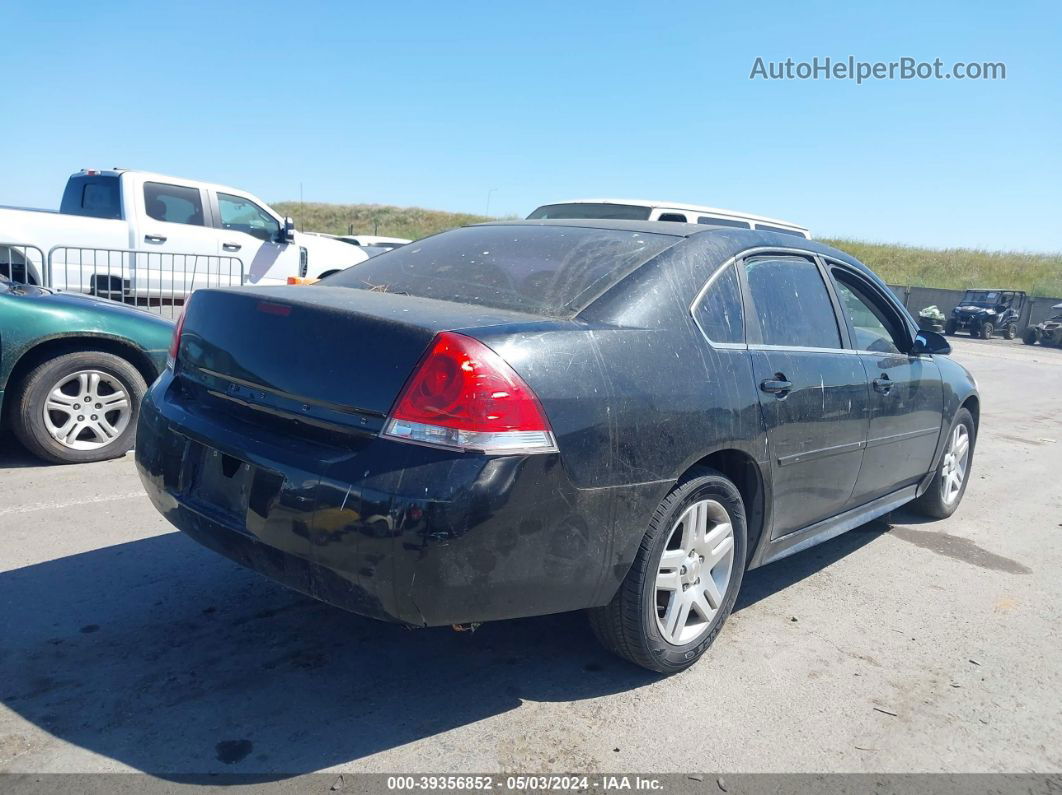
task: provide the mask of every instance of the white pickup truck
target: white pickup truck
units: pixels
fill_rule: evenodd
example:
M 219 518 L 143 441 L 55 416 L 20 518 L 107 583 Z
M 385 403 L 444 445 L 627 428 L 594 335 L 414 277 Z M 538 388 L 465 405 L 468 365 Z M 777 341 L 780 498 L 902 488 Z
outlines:
M 280 216 L 254 195 L 226 186 L 132 170 L 85 170 L 70 176 L 58 211 L 0 208 L 0 268 L 13 259 L 27 281 L 63 289 L 108 292 L 99 287 L 102 279 L 128 294 L 148 289 L 182 295 L 197 287 L 233 283 L 279 284 L 291 277 L 320 277 L 366 260 L 368 255 L 354 246 L 329 238 L 295 232 L 293 220 Z M 32 248 L 9 248 L 3 244 L 24 244 Z

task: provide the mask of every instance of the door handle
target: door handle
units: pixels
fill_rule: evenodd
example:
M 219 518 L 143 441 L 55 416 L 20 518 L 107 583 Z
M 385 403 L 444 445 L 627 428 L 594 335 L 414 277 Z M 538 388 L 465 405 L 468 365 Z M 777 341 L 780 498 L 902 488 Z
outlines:
M 236 243 L 223 243 L 222 248 L 227 251 L 239 251 L 242 246 Z
M 888 394 L 891 390 L 893 385 L 888 375 L 883 373 L 881 377 L 873 379 L 872 383 L 875 390 L 876 391 L 882 394 Z
M 154 243 L 163 243 L 168 239 L 164 236 L 159 235 L 145 234 L 144 238 L 145 242 Z
M 780 398 L 784 398 L 792 388 L 793 384 L 787 379 L 783 373 L 775 373 L 774 378 L 761 381 L 760 385 L 760 389 L 764 392 L 778 395 Z

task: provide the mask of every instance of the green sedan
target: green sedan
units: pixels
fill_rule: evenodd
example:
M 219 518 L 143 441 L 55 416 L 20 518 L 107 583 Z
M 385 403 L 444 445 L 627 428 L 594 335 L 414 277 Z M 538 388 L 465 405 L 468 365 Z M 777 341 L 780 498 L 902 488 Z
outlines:
M 43 288 L 16 283 L 0 276 L 0 415 L 30 452 L 47 461 L 62 463 L 88 462 L 121 456 L 133 445 L 138 410 L 147 387 L 164 368 L 174 324 L 145 311 L 107 300 L 71 293 L 56 293 Z

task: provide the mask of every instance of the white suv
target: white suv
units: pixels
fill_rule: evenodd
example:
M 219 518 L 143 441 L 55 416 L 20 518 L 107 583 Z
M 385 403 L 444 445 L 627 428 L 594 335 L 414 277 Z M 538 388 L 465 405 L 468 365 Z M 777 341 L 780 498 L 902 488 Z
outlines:
M 541 219 L 598 219 L 658 221 L 700 224 L 772 231 L 810 239 L 811 235 L 807 228 L 788 222 L 741 212 L 697 205 L 645 200 L 603 199 L 579 199 L 540 206 L 528 216 L 528 220 Z

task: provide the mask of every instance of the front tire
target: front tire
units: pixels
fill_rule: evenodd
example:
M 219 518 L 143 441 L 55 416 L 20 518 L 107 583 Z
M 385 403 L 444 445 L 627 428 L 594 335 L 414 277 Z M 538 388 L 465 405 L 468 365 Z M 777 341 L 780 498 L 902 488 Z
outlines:
M 986 340 L 991 339 L 995 330 L 992 323 L 986 321 L 981 324 L 979 331 L 979 335 L 981 339 Z
M 133 444 L 140 405 L 147 388 L 145 380 L 131 363 L 113 354 L 97 351 L 82 351 L 59 356 L 41 364 L 31 371 L 16 391 L 14 406 L 14 432 L 29 452 L 44 460 L 56 463 L 85 463 L 123 456 Z
M 971 413 L 962 407 L 957 413 L 949 435 L 947 443 L 936 472 L 926 492 L 910 505 L 916 512 L 931 518 L 942 519 L 951 516 L 960 504 L 970 479 L 976 436 L 976 428 Z
M 694 471 L 666 496 L 653 515 L 633 565 L 610 604 L 588 611 L 591 627 L 602 644 L 611 651 L 644 668 L 666 674 L 677 673 L 693 665 L 711 645 L 732 610 L 745 570 L 747 535 L 745 511 L 741 496 L 734 484 L 715 470 L 705 468 Z
M 946 324 L 945 329 L 945 334 L 950 336 L 956 334 L 958 325 L 957 321 L 954 319 L 949 319 Z
M 1036 327 L 1026 329 L 1022 337 L 1023 343 L 1027 345 L 1033 345 L 1040 341 L 1040 332 Z

